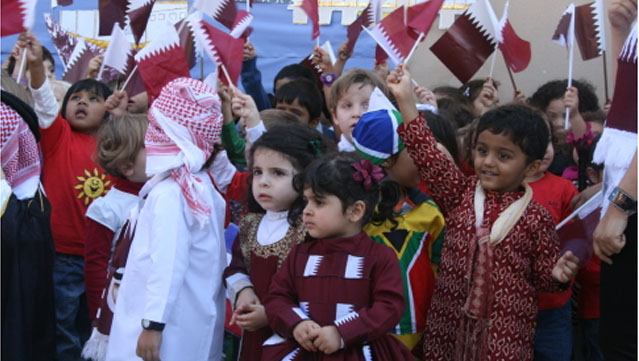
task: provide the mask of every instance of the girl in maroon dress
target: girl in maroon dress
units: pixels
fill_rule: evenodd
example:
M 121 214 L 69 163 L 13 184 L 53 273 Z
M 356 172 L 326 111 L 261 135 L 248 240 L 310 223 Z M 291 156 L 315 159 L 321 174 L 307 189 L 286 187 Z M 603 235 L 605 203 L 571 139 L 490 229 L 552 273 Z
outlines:
M 399 322 L 404 309 L 403 286 L 399 265 L 392 249 L 371 240 L 362 230 L 364 223 L 392 221 L 393 209 L 399 197 L 399 186 L 393 181 L 381 181 L 384 176 L 380 168 L 354 154 L 338 153 L 315 161 L 304 174 L 295 178 L 296 190 L 303 193 L 306 203 L 305 208 L 293 209 L 293 213 L 302 213 L 304 225 L 315 241 L 295 245 L 271 282 L 271 287 L 264 301 L 269 324 L 276 334 L 264 343 L 262 360 L 414 360 L 409 351 L 395 338 L 387 333 Z
M 293 217 L 288 211 L 294 204 L 302 202 L 301 196 L 293 189 L 293 176 L 299 173 L 313 160 L 332 148 L 319 132 L 304 125 L 296 124 L 284 126 L 275 126 L 262 135 L 252 146 L 249 160 L 252 176 L 249 203 L 249 213 L 245 215 L 240 223 L 240 232 L 233 246 L 233 254 L 231 263 L 224 272 L 224 279 L 235 311 L 230 322 L 235 323 L 243 329 L 240 360 L 259 360 L 261 356 L 262 344 L 271 334 L 261 302 L 269 288 L 271 279 L 289 252 L 292 246 L 305 241 L 306 231 L 298 217 Z

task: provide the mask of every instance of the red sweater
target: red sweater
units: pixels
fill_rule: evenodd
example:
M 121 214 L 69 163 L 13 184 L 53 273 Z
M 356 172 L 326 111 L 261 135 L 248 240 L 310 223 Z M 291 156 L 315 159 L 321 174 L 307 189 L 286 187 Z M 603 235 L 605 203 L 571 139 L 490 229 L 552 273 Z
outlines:
M 579 194 L 573 183 L 566 179 L 552 174 L 545 171 L 545 175 L 540 179 L 529 184 L 533 190 L 533 199 L 539 203 L 551 213 L 555 226 L 572 213 L 570 202 L 575 195 Z M 567 291 L 558 294 L 546 293 L 542 293 L 538 294 L 538 306 L 539 310 L 545 310 L 557 308 L 566 304 L 570 298 L 572 291 L 570 287 Z
M 111 186 L 111 180 L 97 164 L 93 159 L 97 141 L 95 137 L 72 130 L 67 120 L 59 115 L 50 127 L 40 130 L 42 135 L 41 143 L 43 154 L 42 184 L 52 207 L 51 218 L 51 228 L 55 244 L 56 252 L 67 254 L 84 256 L 85 211 L 92 200 L 105 194 Z

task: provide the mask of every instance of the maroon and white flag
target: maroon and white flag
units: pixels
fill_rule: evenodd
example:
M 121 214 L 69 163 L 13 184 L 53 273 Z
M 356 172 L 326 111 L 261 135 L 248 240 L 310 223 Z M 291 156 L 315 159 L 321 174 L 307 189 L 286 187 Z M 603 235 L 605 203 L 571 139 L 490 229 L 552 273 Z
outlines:
M 520 38 L 515 32 L 508 18 L 508 12 L 509 2 L 507 1 L 505 6 L 504 13 L 499 23 L 497 32 L 498 46 L 502 53 L 507 64 L 513 72 L 521 72 L 529 65 L 531 58 L 531 50 L 530 43 Z
M 180 44 L 185 54 L 189 68 L 190 70 L 196 65 L 197 57 L 202 54 L 202 50 L 199 45 L 199 44 L 195 39 L 194 27 L 202 20 L 201 12 L 197 11 L 190 14 L 187 18 L 183 19 L 176 23 L 174 27 L 179 33 Z M 186 22 L 184 26 L 182 22 Z
M 429 48 L 455 76 L 463 83 L 467 83 L 495 50 L 496 40 L 497 19 L 491 6 L 487 0 L 478 0 L 458 17 L 451 27 Z
M 46 27 L 57 53 L 61 60 L 62 64 L 65 68 L 78 41 L 79 40 L 66 31 L 59 25 L 56 22 L 52 14 L 46 13 L 44 16 Z
M 219 72 L 221 81 L 228 85 L 229 81 L 226 77 L 224 70 L 225 68 L 231 83 L 236 85 L 241 71 L 243 56 L 244 38 L 235 38 L 202 20 L 194 29 L 196 38 L 200 43 L 203 50 L 216 65 L 221 68 Z
M 381 20 L 382 15 L 381 0 L 370 0 L 370 2 L 357 19 L 347 27 L 347 37 L 348 43 L 347 48 L 347 52 L 351 52 L 354 48 L 357 40 L 362 30 L 362 27 L 367 27 L 375 25 Z
M 575 7 L 575 38 L 580 50 L 583 61 L 595 58 L 603 54 L 605 50 L 604 15 L 603 0 L 597 0 L 591 3 Z
M 407 23 L 408 27 L 417 33 L 427 34 L 438 14 L 444 0 L 430 0 L 425 2 L 411 6 L 407 10 Z
M 562 14 L 560 18 L 559 22 L 552 37 L 553 42 L 565 47 L 570 48 L 573 44 L 574 32 L 574 28 L 573 17 L 575 10 L 574 4 L 570 4 L 567 8 Z
M 110 35 L 113 27 L 113 23 L 119 23 L 121 28 L 125 28 L 126 22 L 127 7 L 130 2 L 127 0 L 99 0 L 98 4 L 99 10 L 99 35 L 104 36 Z
M 253 29 L 250 25 L 253 20 L 253 16 L 250 12 L 243 10 L 238 10 L 234 23 L 231 29 L 230 35 L 235 38 L 243 37 L 245 40 L 249 37 L 253 30 Z
M 154 35 L 154 39 L 134 56 L 137 65 L 150 101 L 158 96 L 162 88 L 170 81 L 179 77 L 191 77 L 184 52 L 180 45 L 180 41 L 177 32 L 172 24 L 167 23 L 158 33 Z
M 92 58 L 103 53 L 102 49 L 91 45 L 82 38 L 79 38 L 67 63 L 66 63 L 64 72 L 61 79 L 73 84 L 74 83 L 85 78 L 89 67 L 89 63 Z
M 114 79 L 119 75 L 124 75 L 126 72 L 129 58 L 132 54 L 132 48 L 124 33 L 117 23 L 114 23 L 110 41 L 105 52 L 103 61 L 97 79 L 106 83 Z M 111 75 L 113 72 L 104 71 L 108 68 L 115 70 L 115 76 Z
M 155 0 L 129 0 L 130 5 L 129 6 L 127 12 L 130 22 L 130 27 L 134 37 L 136 44 L 139 44 L 141 38 L 145 31 Z
M 20 33 L 26 29 L 31 29 L 34 23 L 36 0 L 2 0 L 0 4 L 0 14 L 1 18 L 0 29 L 0 35 L 4 37 L 5 36 Z
M 374 38 L 377 43 L 388 55 L 395 64 L 399 64 L 403 62 L 410 53 L 418 37 L 416 33 L 407 27 L 404 21 L 404 7 L 402 6 L 396 9 L 390 14 L 380 21 L 369 33 Z
M 601 206 L 603 198 L 602 191 L 599 191 L 570 215 L 563 220 L 556 228 L 557 233 L 560 243 L 560 248 L 562 253 L 569 250 L 579 258 L 579 264 L 580 268 L 586 266 L 590 260 L 593 252 L 593 237 L 594 231 L 599 221 L 601 212 Z
M 300 8 L 305 12 L 309 19 L 312 23 L 313 27 L 311 39 L 315 39 L 319 37 L 320 33 L 319 26 L 319 9 L 318 0 L 303 0 Z
M 237 8 L 235 0 L 196 0 L 192 6 L 197 9 L 210 16 L 230 30 L 233 28 L 237 15 Z

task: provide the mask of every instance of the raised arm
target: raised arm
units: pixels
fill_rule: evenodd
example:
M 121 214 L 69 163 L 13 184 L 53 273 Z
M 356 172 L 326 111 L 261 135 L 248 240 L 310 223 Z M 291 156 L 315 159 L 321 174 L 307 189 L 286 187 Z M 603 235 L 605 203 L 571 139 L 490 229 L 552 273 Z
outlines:
M 31 77 L 30 83 L 30 87 L 34 100 L 34 110 L 38 118 L 40 128 L 48 128 L 55 120 L 59 111 L 58 103 L 53 92 L 46 76 L 43 61 L 43 56 L 42 47 L 39 41 L 35 35 L 29 31 L 25 31 L 20 36 L 18 42 L 19 46 L 25 49 Z

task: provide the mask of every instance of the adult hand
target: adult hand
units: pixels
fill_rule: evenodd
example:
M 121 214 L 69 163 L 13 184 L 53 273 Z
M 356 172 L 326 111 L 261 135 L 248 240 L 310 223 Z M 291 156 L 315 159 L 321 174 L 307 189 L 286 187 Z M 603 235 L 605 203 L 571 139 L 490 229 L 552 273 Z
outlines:
M 626 244 L 626 238 L 624 232 L 627 226 L 628 220 L 628 215 L 611 204 L 608 208 L 604 216 L 598 224 L 594 232 L 594 253 L 605 263 L 612 264 L 611 256 L 620 252 Z
M 159 351 L 162 339 L 162 332 L 160 331 L 148 330 L 144 329 L 141 333 L 138 340 L 136 352 L 137 356 L 142 358 L 145 361 L 161 361 L 159 355 Z

